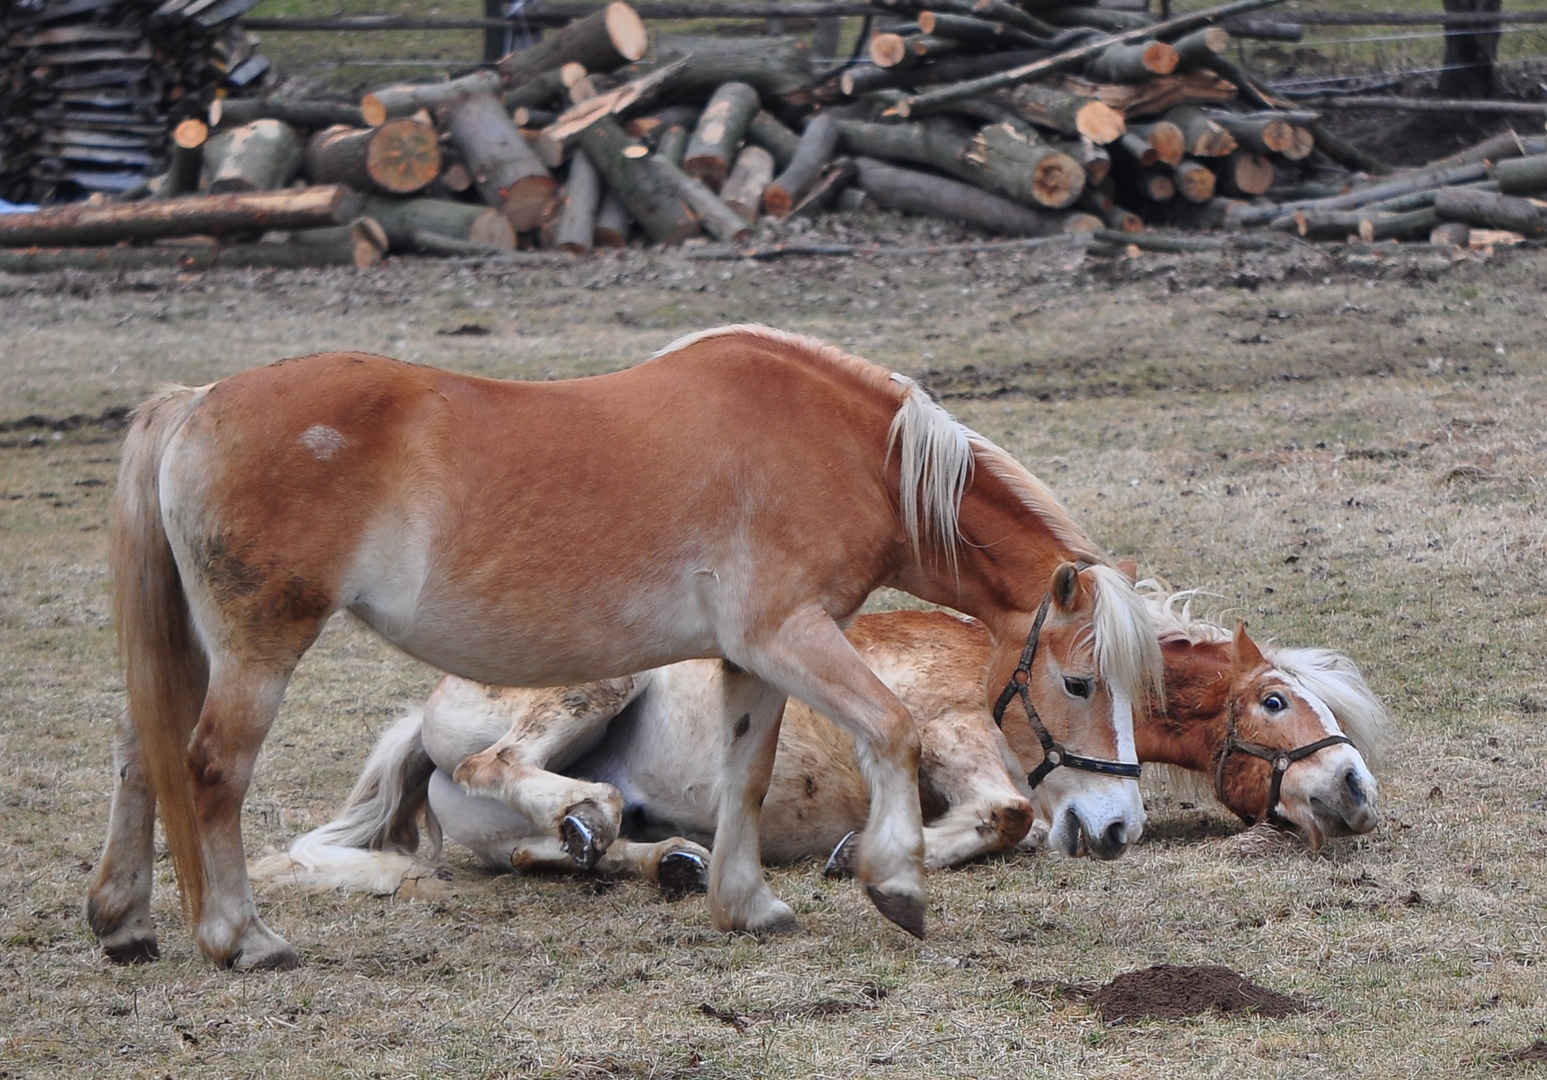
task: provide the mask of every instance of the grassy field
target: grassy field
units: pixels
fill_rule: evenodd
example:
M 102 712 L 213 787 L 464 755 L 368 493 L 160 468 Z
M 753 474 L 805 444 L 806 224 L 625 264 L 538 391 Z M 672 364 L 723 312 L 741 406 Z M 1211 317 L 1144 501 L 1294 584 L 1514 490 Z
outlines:
M 1330 257 L 1306 249 L 1290 255 L 1139 259 L 1076 267 L 1032 254 L 889 261 L 726 265 L 638 253 L 550 269 L 481 269 L 399 260 L 380 271 L 0 278 L 0 939 L 8 986 L 0 1001 L 0 1077 L 493 1077 L 948 1076 L 1497 1077 L 1541 1068 L 1500 1059 L 1546 1036 L 1547 846 L 1544 445 L 1543 253 L 1523 252 L 1482 263 Z M 752 319 L 816 334 L 931 382 L 953 410 L 1050 480 L 1098 539 L 1176 585 L 1209 589 L 1212 616 L 1247 619 L 1257 637 L 1343 648 L 1360 663 L 1397 716 L 1396 745 L 1382 769 L 1383 827 L 1366 838 L 1246 858 L 1227 840 L 1236 827 L 1217 812 L 1158 800 L 1143 843 L 1119 863 L 1022 856 L 931 876 L 930 938 L 919 943 L 884 925 L 852 884 L 825 882 L 812 864 L 772 871 L 773 886 L 802 916 L 803 932 L 764 940 L 716 933 L 700 897 L 667 904 L 649 886 L 486 875 L 456 851 L 446 896 L 392 900 L 272 892 L 260 899 L 267 920 L 302 951 L 298 972 L 239 976 L 212 969 L 196 955 L 163 860 L 155 905 L 164 959 L 157 965 L 115 969 L 98 956 L 79 907 L 103 835 L 110 782 L 109 727 L 123 700 L 112 644 L 104 551 L 122 408 L 168 380 L 203 381 L 281 356 L 334 347 L 371 349 L 472 372 L 536 379 L 604 371 L 635 362 L 684 331 Z M 306 658 L 264 752 L 243 818 L 253 855 L 329 818 L 379 730 L 436 677 L 340 620 Z M 1289 1020 L 1216 1017 L 1107 1027 L 1067 984 L 1092 986 L 1153 963 L 1221 963 L 1312 1005 Z M 471 322 L 488 336 L 445 336 Z

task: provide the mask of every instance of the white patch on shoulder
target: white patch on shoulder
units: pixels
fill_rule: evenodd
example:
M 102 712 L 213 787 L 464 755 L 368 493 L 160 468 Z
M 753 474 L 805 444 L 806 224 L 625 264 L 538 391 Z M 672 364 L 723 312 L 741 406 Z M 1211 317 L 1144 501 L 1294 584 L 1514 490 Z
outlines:
M 319 424 L 312 426 L 302 433 L 299 440 L 302 444 L 312 451 L 318 460 L 325 461 L 330 459 L 348 443 L 345 437 L 337 430 L 328 426 Z

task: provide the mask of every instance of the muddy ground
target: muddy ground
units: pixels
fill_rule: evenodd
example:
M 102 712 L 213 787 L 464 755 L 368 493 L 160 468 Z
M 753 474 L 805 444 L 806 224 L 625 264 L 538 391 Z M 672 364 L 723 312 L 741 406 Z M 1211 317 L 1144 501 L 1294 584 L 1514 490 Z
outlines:
M 379 271 L 0 277 L 0 945 L 8 986 L 0 1001 L 0 1076 L 1172 1076 L 1490 1076 L 1539 1068 L 1529 1050 L 1547 1031 L 1542 973 L 1547 811 L 1543 594 L 1545 254 L 1504 250 L 1485 260 L 1294 247 L 1266 253 L 1094 260 L 1066 250 L 902 259 L 722 263 L 636 253 L 554 268 L 397 261 Z M 448 896 L 416 900 L 266 895 L 265 917 L 302 950 L 299 972 L 240 976 L 212 970 L 195 954 L 163 861 L 156 903 L 164 960 L 148 967 L 111 968 L 97 955 L 79 910 L 108 810 L 110 721 L 121 705 L 104 568 L 105 526 L 124 408 L 166 381 L 203 381 L 279 357 L 328 348 L 367 349 L 483 374 L 540 379 L 604 371 L 635 362 L 682 333 L 729 321 L 760 321 L 816 334 L 929 382 L 961 417 L 1017 454 L 1063 494 L 1092 535 L 1151 574 L 1209 591 L 1205 611 L 1286 643 L 1333 645 L 1356 658 L 1396 715 L 1393 747 L 1382 767 L 1383 827 L 1366 838 L 1244 856 L 1221 812 L 1157 795 L 1144 842 L 1117 864 L 1022 856 L 931 876 L 930 938 L 918 943 L 883 924 L 852 884 L 824 881 L 810 864 L 771 873 L 805 931 L 766 940 L 717 934 L 699 897 L 668 904 L 648 886 L 486 876 L 456 853 Z M 243 818 L 253 853 L 328 819 L 380 728 L 431 685 L 435 675 L 340 621 L 305 660 L 265 751 Z M 1156 964 L 1223 965 L 1308 1007 L 1278 1020 L 1247 1013 L 1105 1026 L 1087 999 L 1057 992 Z

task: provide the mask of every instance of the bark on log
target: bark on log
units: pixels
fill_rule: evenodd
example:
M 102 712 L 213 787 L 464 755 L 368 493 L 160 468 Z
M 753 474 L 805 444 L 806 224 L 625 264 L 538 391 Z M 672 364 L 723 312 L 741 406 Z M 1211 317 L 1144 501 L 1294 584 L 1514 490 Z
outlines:
M 801 137 L 764 109 L 753 116 L 747 127 L 746 136 L 747 141 L 763 148 L 772 154 L 775 165 L 778 169 L 786 169 L 796 155 Z
M 354 242 L 328 244 L 263 242 L 232 245 L 202 245 L 198 247 L 153 246 L 147 247 L 117 246 L 58 247 L 0 250 L 0 273 L 34 273 L 64 270 L 139 270 L 161 268 L 187 271 L 217 269 L 292 269 L 351 265 L 364 269 L 377 263 L 360 264 L 366 256 Z
M 1214 173 L 1206 166 L 1194 159 L 1185 159 L 1176 165 L 1173 174 L 1178 193 L 1187 201 L 1197 204 L 1206 204 L 1214 197 L 1217 186 L 1217 180 Z
M 497 209 L 448 200 L 421 198 L 406 199 L 372 194 L 365 201 L 365 214 L 379 223 L 388 238 L 390 251 L 421 252 L 420 234 L 434 234 L 496 250 L 515 250 L 515 233 L 508 219 Z
M 1277 117 L 1243 117 L 1221 112 L 1212 115 L 1211 119 L 1229 132 L 1239 145 L 1260 154 L 1282 154 L 1295 148 L 1294 127 L 1286 121 Z
M 530 48 L 512 53 L 498 62 L 498 75 L 507 89 L 518 87 L 568 63 L 580 63 L 590 72 L 609 72 L 644 56 L 649 46 L 648 32 L 636 12 L 627 3 L 613 2 L 594 14 L 549 34 Z
M 1028 84 L 1017 88 L 1011 98 L 1015 112 L 1030 122 L 1069 134 L 1078 134 L 1100 145 L 1107 145 L 1125 133 L 1126 127 L 1123 115 L 1094 98 L 1043 85 Z
M 1361 240 L 1367 243 L 1388 240 L 1411 242 L 1426 239 L 1442 221 L 1433 206 L 1401 213 L 1390 213 L 1366 214 L 1359 223 L 1358 234 Z
M 1467 249 L 1470 244 L 1470 226 L 1463 222 L 1443 222 L 1430 231 L 1429 243 L 1433 245 L 1447 245 Z
M 559 113 L 554 110 L 528 106 L 520 106 L 512 110 L 512 120 L 520 129 L 540 129 L 549 125 L 557 120 Z
M 594 239 L 596 247 L 626 248 L 632 223 L 629 213 L 623 203 L 614 192 L 608 190 L 604 196 L 598 209 Z
M 1004 24 L 974 17 L 940 12 L 923 11 L 918 14 L 918 25 L 923 34 L 997 48 L 1039 48 L 1045 45 L 1045 39 Z
M 1463 222 L 1472 226 L 1512 231 L 1533 239 L 1539 239 L 1547 235 L 1547 206 L 1526 198 L 1463 188 L 1446 187 L 1437 193 L 1433 209 L 1442 220 Z
M 939 111 L 952 104 L 1026 82 L 1030 79 L 1075 68 L 1112 45 L 1149 37 L 1160 39 L 1176 36 L 1227 17 L 1268 6 L 1278 0 L 1236 0 L 1236 2 L 1174 18 L 1158 24 L 1085 43 L 1052 56 L 995 74 L 912 95 L 898 111 L 904 116 Z
M 928 7 L 934 11 L 975 17 L 1001 23 L 1044 40 L 1058 36 L 1058 28 L 1047 21 L 1031 14 L 1022 7 L 1007 0 L 929 0 Z M 871 0 L 875 6 L 911 14 L 925 5 L 915 0 Z
M 840 191 L 834 201 L 834 206 L 838 212 L 846 214 L 854 214 L 871 212 L 877 208 L 876 204 L 869 194 L 859 187 L 851 185 Z
M 489 205 L 501 210 L 518 233 L 538 226 L 551 211 L 555 187 L 551 174 L 522 136 L 499 100 L 491 95 L 481 94 L 461 97 L 441 107 L 438 118 L 467 165 L 481 198 Z
M 276 190 L 289 184 L 298 173 L 302 162 L 302 148 L 294 129 L 279 121 L 265 118 L 218 135 L 208 141 L 205 152 L 207 190 L 213 195 Z
M 422 108 L 434 111 L 460 98 L 470 95 L 487 94 L 498 95 L 501 91 L 500 79 L 492 72 L 482 71 L 447 82 L 424 84 L 400 84 L 376 90 L 363 96 L 360 103 L 360 111 L 365 124 L 372 126 L 379 125 L 390 119 L 412 115 Z
M 307 142 L 305 157 L 307 174 L 313 183 L 346 183 L 360 191 L 375 190 L 390 194 L 406 195 L 423 190 L 441 173 L 442 160 L 438 137 L 433 126 L 411 118 L 399 118 L 371 128 L 332 127 L 319 132 Z
M 1172 43 L 1178 55 L 1179 66 L 1186 68 L 1205 66 L 1214 58 L 1225 53 L 1230 43 L 1231 37 L 1227 29 L 1220 26 L 1209 26 L 1182 36 Z
M 1236 140 L 1228 131 L 1195 106 L 1180 106 L 1166 112 L 1165 119 L 1178 127 L 1183 135 L 1186 154 L 1196 157 L 1222 157 L 1234 152 L 1238 147 Z
M 813 216 L 833 204 L 839 193 L 846 189 L 857 174 L 857 166 L 851 158 L 840 156 L 829 163 L 817 181 L 801 200 L 795 204 L 787 218 L 794 219 Z
M 670 162 L 656 158 L 656 168 L 669 177 L 681 199 L 688 205 L 704 230 L 721 242 L 730 243 L 745 239 L 752 231 L 751 224 L 722 200 L 700 180 L 687 174 Z
M 589 254 L 593 247 L 596 229 L 596 217 L 601 197 L 601 177 L 586 154 L 573 155 L 569 165 L 569 174 L 563 189 L 562 206 L 553 235 L 552 246 L 559 250 L 578 255 Z
M 381 264 L 388 250 L 389 241 L 382 226 L 372 218 L 364 217 L 349 225 L 291 232 L 287 243 L 308 249 L 300 256 L 323 259 L 326 265 L 354 265 L 356 269 L 368 269 Z
M 764 194 L 764 208 L 771 216 L 782 217 L 787 214 L 802 195 L 816 182 L 823 168 L 835 154 L 840 137 L 838 124 L 831 116 L 819 114 L 808 123 L 792 160 L 767 188 Z
M 1532 195 L 1547 191 L 1547 154 L 1501 161 L 1491 166 L 1490 175 L 1498 183 L 1500 193 L 1514 195 Z
M 547 106 L 556 99 L 568 100 L 568 92 L 586 78 L 587 72 L 583 64 L 570 62 L 544 73 L 536 78 L 502 95 L 502 104 L 512 112 L 523 107 L 530 108 Z
M 108 244 L 186 236 L 260 232 L 267 229 L 297 229 L 342 224 L 359 216 L 360 197 L 345 186 L 329 186 L 287 191 L 182 198 L 96 206 L 77 203 L 26 213 L 0 215 L 0 247 Z
M 764 194 L 774 175 L 775 161 L 772 153 L 760 146 L 748 145 L 740 151 L 733 167 L 720 192 L 724 202 L 749 222 L 756 221 Z
M 297 128 L 313 130 L 340 124 L 353 127 L 365 126 L 365 120 L 358 105 L 343 103 L 260 97 L 216 99 L 208 108 L 208 122 L 211 127 L 237 127 L 265 118 L 277 120 Z
M 604 115 L 588 126 L 581 135 L 581 147 L 630 214 L 656 243 L 677 244 L 700 231 L 697 218 L 683 200 L 667 167 L 646 152 L 642 157 L 637 153 L 645 147 L 627 136 L 614 118 Z
M 1158 122 L 1130 125 L 1129 133 L 1136 136 L 1149 144 L 1156 152 L 1160 163 L 1170 167 L 1175 167 L 1181 163 L 1186 153 L 1185 137 L 1178 126 L 1168 121 L 1162 120 Z
M 844 95 L 853 97 L 877 90 L 905 86 L 913 88 L 950 83 L 1000 72 L 1046 57 L 1048 51 L 1033 49 L 971 56 L 949 57 L 923 68 L 911 69 L 885 69 L 872 65 L 860 65 L 847 69 L 839 78 L 839 86 Z
M 1153 41 L 1124 44 L 1112 46 L 1090 61 L 1086 68 L 1088 78 L 1105 83 L 1127 83 L 1144 81 L 1156 76 L 1170 75 L 1176 68 L 1179 60 L 1176 49 L 1162 42 Z
M 682 163 L 683 172 L 698 178 L 713 191 L 719 191 L 723 186 L 743 140 L 748 123 L 761 108 L 757 91 L 745 83 L 731 82 L 720 86 L 711 97 L 689 139 Z
M 1035 211 L 962 182 L 895 166 L 873 159 L 856 159 L 858 184 L 882 207 L 893 210 L 949 219 L 1000 234 L 1019 236 L 1039 236 L 1056 234 L 1062 230 L 1065 215 Z
M 1083 136 L 1077 140 L 1055 145 L 1073 157 L 1085 171 L 1088 184 L 1100 184 L 1107 178 L 1111 168 L 1111 159 L 1108 149 Z
M 1236 86 L 1210 72 L 1191 71 L 1127 84 L 1097 83 L 1069 76 L 1058 80 L 1063 89 L 1095 98 L 1131 119 L 1163 114 L 1176 106 L 1194 104 L 1214 104 L 1234 99 L 1238 93 Z
M 672 79 L 673 90 L 684 93 L 709 92 L 727 82 L 745 82 L 757 90 L 766 108 L 776 103 L 783 106 L 804 108 L 812 102 L 815 83 L 808 61 L 809 48 L 805 42 L 792 38 L 663 38 L 657 44 L 658 63 L 686 60 L 683 71 Z M 647 65 L 635 66 L 643 72 Z
M 656 156 L 680 168 L 689 140 L 689 134 L 686 128 L 674 124 L 661 131 L 655 143 L 654 152 Z
M 677 61 L 658 67 L 611 90 L 576 104 L 567 109 L 538 136 L 536 148 L 543 161 L 555 169 L 564 162 L 578 144 L 584 130 L 599 117 L 606 116 L 620 119 L 630 113 L 644 110 L 669 91 L 679 87 L 678 80 L 686 73 L 686 61 Z
M 1048 22 L 1059 27 L 1091 27 L 1111 34 L 1160 29 L 1154 22 L 1153 18 L 1142 12 L 1075 5 L 1046 10 L 1043 14 Z
M 161 198 L 173 198 L 192 193 L 197 190 L 203 163 L 203 149 L 208 139 L 208 128 L 201 120 L 189 119 L 182 122 L 174 129 L 168 169 L 156 195 Z
M 1228 194 L 1252 197 L 1261 195 L 1271 187 L 1274 174 L 1273 165 L 1268 159 L 1248 150 L 1240 149 L 1223 159 L 1218 159 L 1217 174 L 1223 188 Z
M 1121 155 L 1115 159 L 1142 167 L 1150 167 L 1158 163 L 1160 159 L 1158 151 L 1148 142 L 1130 131 L 1111 144 Z
M 1429 163 L 1426 167 L 1432 168 L 1493 162 L 1524 156 L 1540 155 L 1547 152 L 1547 137 L 1522 137 L 1510 130 L 1483 141 L 1461 152 Z

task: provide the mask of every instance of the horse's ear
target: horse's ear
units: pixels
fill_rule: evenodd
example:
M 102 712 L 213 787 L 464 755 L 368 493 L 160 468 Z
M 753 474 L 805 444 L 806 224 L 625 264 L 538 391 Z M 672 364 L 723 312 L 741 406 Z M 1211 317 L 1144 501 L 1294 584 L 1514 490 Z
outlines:
M 1071 611 L 1078 601 L 1080 591 L 1079 570 L 1073 563 L 1062 563 L 1055 571 L 1051 585 L 1051 596 L 1056 607 L 1061 611 Z
M 1116 569 L 1132 584 L 1136 583 L 1137 579 L 1137 563 L 1133 560 L 1119 560 L 1116 564 Z
M 1238 620 L 1231 647 L 1231 657 L 1233 665 L 1240 669 L 1247 670 L 1264 665 L 1266 661 L 1256 643 L 1247 635 L 1245 622 Z

